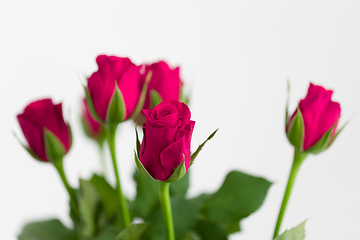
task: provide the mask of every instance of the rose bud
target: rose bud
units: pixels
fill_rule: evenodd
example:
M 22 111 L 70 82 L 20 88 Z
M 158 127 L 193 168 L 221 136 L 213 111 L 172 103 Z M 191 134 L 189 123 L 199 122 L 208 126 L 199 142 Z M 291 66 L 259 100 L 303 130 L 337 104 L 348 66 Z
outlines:
M 25 108 L 23 113 L 17 116 L 20 126 L 28 143 L 28 147 L 24 146 L 33 157 L 39 160 L 45 161 L 45 162 L 61 160 L 64 155 L 69 151 L 71 144 L 71 134 L 70 127 L 64 122 L 61 103 L 54 105 L 51 99 L 45 99 L 37 101 L 31 103 Z
M 89 77 L 86 92 L 86 100 L 91 114 L 95 120 L 101 123 L 107 123 L 116 124 L 126 120 L 133 114 L 141 96 L 142 86 L 140 83 L 140 67 L 133 64 L 129 58 L 122 58 L 114 56 L 99 55 L 96 59 L 98 70 Z
M 312 153 L 316 154 L 328 148 L 340 131 L 336 132 L 336 130 L 340 116 L 341 111 L 340 104 L 331 100 L 333 91 L 324 89 L 322 86 L 318 86 L 311 83 L 310 84 L 307 95 L 304 99 L 300 100 L 298 107 L 289 120 L 287 115 L 286 132 L 287 136 L 291 144 L 301 151 L 307 153 Z
M 83 106 L 82 115 L 81 117 L 83 129 L 86 135 L 90 138 L 96 140 L 101 146 L 102 144 L 106 138 L 105 130 L 104 130 L 103 126 L 93 119 L 93 118 L 90 113 L 85 99 L 83 99 Z
M 191 164 L 190 144 L 195 122 L 190 120 L 191 114 L 189 108 L 183 103 L 173 100 L 166 100 L 156 106 L 151 110 L 143 110 L 146 120 L 143 126 L 143 138 L 141 146 L 139 150 L 139 158 L 135 155 L 137 166 L 140 172 L 146 176 L 159 181 L 173 182 L 178 180 L 184 176 Z

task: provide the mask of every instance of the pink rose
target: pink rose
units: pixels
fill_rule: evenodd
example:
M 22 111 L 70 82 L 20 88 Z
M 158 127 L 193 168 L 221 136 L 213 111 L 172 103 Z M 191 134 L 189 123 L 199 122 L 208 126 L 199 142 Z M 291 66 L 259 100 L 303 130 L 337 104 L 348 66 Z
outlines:
M 291 144 L 303 151 L 315 153 L 323 151 L 330 145 L 333 140 L 336 130 L 341 111 L 340 104 L 331 100 L 333 91 L 324 89 L 323 87 L 310 83 L 310 85 L 306 97 L 300 101 L 298 109 L 294 112 L 287 125 L 286 128 L 287 135 Z
M 141 72 L 141 84 L 143 85 L 150 71 L 152 71 L 151 79 L 150 80 L 147 89 L 146 97 L 144 102 L 143 109 L 152 109 L 156 105 L 163 101 L 171 99 L 179 101 L 181 88 L 183 84 L 180 78 L 179 71 L 179 67 L 174 68 L 176 69 L 171 69 L 167 63 L 163 61 L 158 62 L 150 65 L 142 65 Z M 143 124 L 145 121 L 145 116 L 140 112 L 135 121 L 139 124 Z
M 46 146 L 45 139 L 49 134 L 52 135 L 57 143 L 56 145 L 61 146 L 60 152 L 64 155 L 69 151 L 71 144 L 71 134 L 69 126 L 64 121 L 62 111 L 62 103 L 54 105 L 51 99 L 45 99 L 37 101 L 31 103 L 25 108 L 23 113 L 18 115 L 17 118 L 28 144 L 28 149 L 34 157 L 43 161 L 49 162 L 49 150 Z
M 122 58 L 114 56 L 99 55 L 96 59 L 98 66 L 98 71 L 93 73 L 88 80 L 87 90 L 92 102 L 93 107 L 100 119 L 105 122 L 109 122 L 118 123 L 127 120 L 133 113 L 141 95 L 142 86 L 140 83 L 140 67 L 133 64 L 129 58 Z M 110 104 L 113 100 L 117 101 L 113 110 Z M 117 89 L 120 94 L 115 94 Z M 116 111 L 113 115 L 111 111 Z
M 150 92 L 155 92 L 161 99 L 163 101 L 170 99 L 179 101 L 180 95 L 180 89 L 182 85 L 182 82 L 180 78 L 179 71 L 179 67 L 174 68 L 176 69 L 171 69 L 165 61 L 159 61 L 161 62 L 154 63 L 150 65 L 143 65 L 144 74 L 142 74 L 141 82 L 144 83 L 146 77 L 150 70 L 152 71 L 151 79 L 148 86 L 147 93 L 143 109 L 149 109 L 155 107 L 151 105 L 151 101 Z
M 154 107 L 152 110 L 143 110 L 146 120 L 143 126 L 143 139 L 140 150 L 139 157 L 141 163 L 148 173 L 156 180 L 165 181 L 172 175 L 177 167 L 184 162 L 185 170 L 186 173 L 191 163 L 190 148 L 191 138 L 195 123 L 194 121 L 190 120 L 191 113 L 188 107 L 183 103 L 173 100 L 167 100 Z

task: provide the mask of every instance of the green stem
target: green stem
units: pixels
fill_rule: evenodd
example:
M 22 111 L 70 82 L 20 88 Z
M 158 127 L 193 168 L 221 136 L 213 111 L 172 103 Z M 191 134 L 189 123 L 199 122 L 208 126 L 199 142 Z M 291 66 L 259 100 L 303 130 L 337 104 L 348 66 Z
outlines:
M 106 163 L 105 153 L 104 149 L 104 145 L 103 143 L 99 144 L 101 143 L 97 144 L 99 145 L 99 155 L 101 167 L 102 174 L 105 179 L 106 179 L 107 174 Z
M 286 189 L 284 195 L 283 201 L 280 210 L 275 229 L 273 238 L 274 238 L 278 236 L 282 221 L 289 199 L 298 171 L 301 165 L 304 160 L 308 155 L 307 153 L 302 153 L 299 149 L 295 149 L 294 156 L 293 164 L 290 173 Z
M 78 203 L 75 190 L 69 184 L 66 177 L 63 166 L 63 159 L 59 159 L 54 161 L 53 160 L 53 164 L 57 170 L 65 187 L 68 192 L 70 198 L 70 202 L 71 206 L 72 207 L 77 221 L 79 220 L 79 214 Z
M 159 185 L 159 196 L 163 215 L 166 231 L 167 236 L 167 240 L 175 240 L 174 226 L 173 223 L 172 211 L 169 191 L 170 183 L 162 182 L 160 180 Z
M 108 143 L 110 150 L 114 169 L 116 180 L 116 187 L 118 194 L 120 209 L 121 213 L 120 214 L 122 218 L 122 223 L 124 228 L 128 227 L 130 225 L 131 221 L 130 215 L 126 200 L 123 196 L 120 181 L 116 157 L 115 146 L 115 137 L 117 126 L 117 124 L 112 125 L 110 124 L 106 126 L 106 130 Z

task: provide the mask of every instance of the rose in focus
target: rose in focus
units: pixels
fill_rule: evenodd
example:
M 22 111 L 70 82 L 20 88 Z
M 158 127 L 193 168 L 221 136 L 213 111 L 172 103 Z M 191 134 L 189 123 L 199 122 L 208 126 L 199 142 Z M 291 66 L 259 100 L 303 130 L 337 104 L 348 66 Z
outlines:
M 140 67 L 131 62 L 130 58 L 124 58 L 113 56 L 99 55 L 96 59 L 98 70 L 92 74 L 88 80 L 87 88 L 88 94 L 90 99 L 87 99 L 88 106 L 94 109 L 96 113 L 91 112 L 92 116 L 98 121 L 117 123 L 127 120 L 133 113 L 138 103 L 143 85 L 140 84 Z
M 69 126 L 65 122 L 63 118 L 62 107 L 61 103 L 54 105 L 51 99 L 45 99 L 37 101 L 31 103 L 25 108 L 23 113 L 18 115 L 17 118 L 26 140 L 28 144 L 27 150 L 37 159 L 44 161 L 56 160 L 58 159 L 51 159 L 51 156 L 56 156 L 56 158 L 60 158 L 69 151 L 71 144 L 71 134 Z M 54 150 L 54 146 L 57 147 L 56 152 Z
M 318 86 L 311 83 L 305 98 L 301 100 L 296 111 L 293 114 L 286 126 L 286 130 L 287 136 L 291 144 L 302 151 L 312 153 L 318 153 L 326 149 L 333 141 L 336 134 L 336 130 L 341 112 L 340 104 L 331 100 L 333 91 L 327 90 L 321 86 Z
M 194 128 L 195 122 L 191 120 L 191 113 L 186 104 L 173 100 L 167 100 L 157 105 L 151 110 L 145 110 L 143 111 L 146 121 L 143 127 L 143 139 L 140 150 L 139 157 L 141 163 L 148 173 L 156 180 L 165 181 L 171 176 L 180 164 L 184 164 L 186 173 L 190 165 L 191 157 L 190 149 L 192 133 Z

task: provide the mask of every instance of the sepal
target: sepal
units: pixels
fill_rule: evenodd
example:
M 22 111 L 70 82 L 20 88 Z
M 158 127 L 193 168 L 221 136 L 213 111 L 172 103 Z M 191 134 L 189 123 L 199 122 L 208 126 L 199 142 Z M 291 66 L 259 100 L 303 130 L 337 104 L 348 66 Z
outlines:
M 330 147 L 335 140 L 342 131 L 352 119 L 353 117 L 351 118 L 337 131 L 334 135 L 332 139 L 331 139 L 329 144 L 328 147 Z
M 192 165 L 195 159 L 206 143 L 208 141 L 214 137 L 218 130 L 217 128 L 213 133 L 211 133 L 207 139 L 201 144 L 199 146 L 195 152 L 191 155 L 191 159 L 190 166 Z
M 155 179 L 147 172 L 147 171 L 139 159 L 140 149 L 141 147 L 140 142 L 138 137 L 137 126 L 136 124 L 135 128 L 136 136 L 136 143 L 137 151 L 134 151 L 134 154 L 136 166 L 139 172 L 144 176 L 149 179 L 156 181 L 159 181 Z
M 117 124 L 124 121 L 125 120 L 126 112 L 126 108 L 123 96 L 116 82 L 115 83 L 115 90 L 108 107 L 106 117 L 106 122 L 109 123 L 113 124 Z
M 69 134 L 69 148 L 70 150 L 73 142 L 72 131 L 70 125 L 71 124 L 67 124 L 67 126 Z
M 136 141 L 137 155 L 138 159 L 139 157 L 141 146 L 138 135 L 137 127 L 137 123 L 135 126 L 136 137 Z
M 185 159 L 185 154 L 183 154 L 183 159 L 182 163 L 178 165 L 176 169 L 174 171 L 172 175 L 166 180 L 164 182 L 170 183 L 175 182 L 179 180 L 186 174 Z
M 45 152 L 48 159 L 52 162 L 54 162 L 62 159 L 65 154 L 65 148 L 61 142 L 55 134 L 54 134 L 46 128 L 44 128 L 44 132 Z
M 137 117 L 143 108 L 147 92 L 148 85 L 151 79 L 152 75 L 152 71 L 150 70 L 147 75 L 145 81 L 144 85 L 143 86 L 139 100 L 137 104 L 133 113 L 130 118 L 134 119 L 135 118 Z
M 323 151 L 329 147 L 334 129 L 336 126 L 338 122 L 339 121 L 337 121 L 321 138 L 315 144 L 305 151 L 303 152 L 308 153 L 317 154 Z
M 157 91 L 152 89 L 151 91 L 150 89 L 150 108 L 154 108 L 156 105 L 160 104 L 163 100 L 161 96 Z
M 288 79 L 287 84 L 287 90 L 286 105 L 285 120 L 285 131 L 286 131 L 289 121 L 289 116 L 288 112 L 289 114 L 288 107 L 289 103 L 290 87 L 290 82 Z
M 86 101 L 86 103 L 88 107 L 90 114 L 93 118 L 95 120 L 101 124 L 104 124 L 104 122 L 100 117 L 96 111 L 90 95 L 88 91 L 87 87 L 84 86 Z
M 147 171 L 140 161 L 135 151 L 134 150 L 134 154 L 136 166 L 139 172 L 144 176 L 149 179 L 156 181 L 159 181 L 155 179 L 147 172 Z
M 81 116 L 81 123 L 83 131 L 87 137 L 91 139 L 96 141 L 101 147 L 106 139 L 106 133 L 103 127 L 98 134 L 99 135 L 95 137 L 91 132 L 90 127 L 88 122 L 86 121 L 84 116 Z
M 303 118 L 300 110 L 299 107 L 298 107 L 294 117 L 293 118 L 289 124 L 287 131 L 286 129 L 286 134 L 289 141 L 293 146 L 299 149 L 302 149 L 303 142 L 304 136 L 304 127 Z
M 40 159 L 36 154 L 34 151 L 29 148 L 24 144 L 23 144 L 19 138 L 14 131 L 13 134 L 16 139 L 27 152 L 35 159 L 39 161 L 44 162 L 44 160 Z

